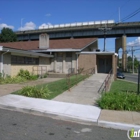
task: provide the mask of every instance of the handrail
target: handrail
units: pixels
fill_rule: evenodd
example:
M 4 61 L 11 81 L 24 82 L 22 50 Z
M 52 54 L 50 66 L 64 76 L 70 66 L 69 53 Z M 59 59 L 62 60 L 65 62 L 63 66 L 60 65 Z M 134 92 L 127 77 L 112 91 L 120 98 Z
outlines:
M 104 81 L 98 91 L 98 93 L 103 93 L 105 90 L 105 93 L 108 89 L 109 81 L 112 76 L 112 69 L 111 69 Z

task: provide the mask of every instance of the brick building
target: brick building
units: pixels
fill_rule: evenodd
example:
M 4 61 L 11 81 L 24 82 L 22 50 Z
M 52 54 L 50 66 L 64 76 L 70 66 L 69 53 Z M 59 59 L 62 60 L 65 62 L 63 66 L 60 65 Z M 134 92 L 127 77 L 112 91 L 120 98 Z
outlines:
M 91 68 L 95 68 L 95 72 L 98 73 L 108 73 L 112 68 L 113 70 L 114 76 L 116 72 L 116 56 L 118 56 L 114 53 L 104 52 L 97 52 L 98 46 L 98 42 L 97 38 L 79 38 L 63 39 L 59 39 L 49 40 L 49 36 L 47 34 L 44 34 L 40 35 L 39 41 L 32 41 L 16 42 L 4 43 L 0 43 L 0 72 L 11 76 L 15 76 L 19 71 L 21 69 L 26 69 L 30 71 L 32 73 L 36 73 L 36 74 L 44 72 L 67 73 L 76 73 L 79 68 L 84 68 L 84 70 Z

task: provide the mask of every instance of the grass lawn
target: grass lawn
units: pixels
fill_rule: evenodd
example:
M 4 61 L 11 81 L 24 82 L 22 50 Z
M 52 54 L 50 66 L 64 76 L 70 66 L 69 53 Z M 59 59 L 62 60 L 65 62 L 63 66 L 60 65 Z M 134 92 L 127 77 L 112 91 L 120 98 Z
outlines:
M 69 87 L 71 87 L 75 85 L 81 81 L 87 78 L 89 76 L 83 75 L 78 75 L 77 77 L 75 76 L 71 76 L 70 81 L 70 86 L 68 86 L 66 78 L 64 79 L 63 79 L 53 82 L 46 84 L 38 85 L 36 86 L 38 90 L 39 89 L 40 89 L 44 87 L 44 90 L 47 84 L 47 86 L 48 88 L 51 93 L 50 92 L 49 96 L 48 96 L 44 99 L 52 99 L 65 91 L 69 89 Z M 18 91 L 15 92 L 11 94 L 18 94 L 22 95 L 22 92 L 19 93 Z
M 132 92 L 137 92 L 137 84 L 125 81 L 121 80 L 117 80 L 113 82 L 111 87 L 110 92 L 127 92 L 125 91 Z
M 140 95 L 137 95 L 137 84 L 121 80 L 117 80 L 113 82 L 111 88 L 109 92 L 105 93 L 103 93 L 101 97 L 97 102 L 97 103 L 101 109 L 117 110 L 121 110 L 136 111 L 140 111 Z
M 67 83 L 66 78 L 61 80 L 53 82 L 47 84 L 50 91 L 52 92 L 48 98 L 48 99 L 52 99 L 65 91 L 69 89 Z M 70 87 L 74 86 L 75 85 L 81 81 L 87 78 L 87 76 L 78 75 L 76 80 L 76 76 L 72 76 L 70 79 L 71 83 L 70 81 Z

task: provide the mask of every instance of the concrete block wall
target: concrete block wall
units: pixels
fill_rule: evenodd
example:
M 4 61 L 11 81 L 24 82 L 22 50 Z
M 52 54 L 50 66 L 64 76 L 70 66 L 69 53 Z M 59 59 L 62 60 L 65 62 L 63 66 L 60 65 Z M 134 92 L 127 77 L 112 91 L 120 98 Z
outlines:
M 33 72 L 33 66 L 36 66 L 34 65 L 11 65 L 11 75 L 12 77 L 17 75 L 20 70 L 20 69 L 27 70 L 31 73 Z M 36 74 L 37 74 L 37 72 L 33 73 Z M 38 65 L 37 64 L 37 66 L 38 66 Z
M 1 55 L 2 53 L 0 51 L 0 71 L 1 69 L 1 62 L 2 64 L 1 59 Z
M 51 59 L 50 71 L 51 70 L 55 72 L 62 73 L 67 73 L 65 74 L 70 73 L 73 72 L 71 73 L 76 73 L 77 64 L 77 60 L 76 53 L 72 52 L 74 53 L 71 52 L 71 57 L 67 57 L 65 52 L 63 52 L 61 57 L 59 57 L 58 53 L 55 53 L 54 55 L 55 57 Z
M 3 55 L 3 65 L 4 75 L 9 75 L 10 77 L 11 73 L 11 53 L 7 53 Z

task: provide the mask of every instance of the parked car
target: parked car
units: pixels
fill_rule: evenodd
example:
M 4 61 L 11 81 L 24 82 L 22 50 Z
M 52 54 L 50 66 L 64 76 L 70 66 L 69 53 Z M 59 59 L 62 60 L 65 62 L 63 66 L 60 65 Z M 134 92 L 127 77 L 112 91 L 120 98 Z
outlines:
M 121 72 L 117 72 L 117 78 L 124 79 L 125 79 L 125 77 L 123 73 Z

